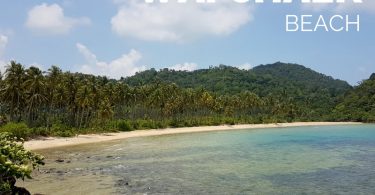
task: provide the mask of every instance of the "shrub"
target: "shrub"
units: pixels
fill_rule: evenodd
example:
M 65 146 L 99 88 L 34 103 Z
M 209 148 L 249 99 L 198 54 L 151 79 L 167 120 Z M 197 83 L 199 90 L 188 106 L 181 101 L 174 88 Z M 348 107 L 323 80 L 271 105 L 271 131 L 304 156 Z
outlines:
M 0 132 L 7 132 L 11 134 L 13 136 L 18 138 L 18 139 L 22 138 L 23 139 L 27 139 L 32 136 L 32 130 L 24 123 L 16 123 L 10 122 L 12 123 L 8 123 L 2 127 L 1 126 Z
M 35 127 L 37 128 L 33 128 L 32 131 L 33 135 L 38 136 L 49 136 L 50 134 L 50 133 L 47 127 Z
M 76 135 L 72 130 L 66 130 L 62 131 L 56 131 L 54 134 L 55 136 L 60 137 L 72 137 Z
M 0 194 L 18 194 L 17 191 L 21 189 L 15 186 L 16 179 L 20 179 L 31 178 L 31 174 L 34 169 L 41 165 L 44 165 L 44 157 L 31 152 L 24 149 L 23 142 L 21 144 L 17 142 L 19 140 L 24 141 L 20 138 L 13 137 L 10 133 L 0 133 Z
M 119 121 L 117 126 L 119 130 L 120 131 L 132 131 L 133 129 L 133 128 L 129 121 L 125 120 L 121 120 L 120 123 Z
M 51 131 L 53 135 L 61 137 L 71 137 L 75 135 L 74 130 L 70 127 L 65 125 L 59 124 L 53 124 L 51 128 Z
M 222 119 L 218 117 L 215 117 L 211 119 L 209 123 L 205 124 L 211 126 L 213 125 L 216 126 L 223 124 L 223 123 Z
M 136 130 L 140 129 L 139 123 L 136 121 L 132 121 L 131 123 L 134 129 Z
M 156 127 L 159 129 L 163 129 L 168 127 L 167 123 L 164 121 L 156 121 Z
M 170 122 L 169 126 L 170 124 L 170 126 L 175 128 L 182 127 L 184 126 L 179 119 L 175 118 L 173 118 Z
M 157 125 L 155 121 L 151 120 L 140 119 L 138 120 L 132 121 L 132 125 L 134 129 L 156 129 L 157 127 Z
M 227 117 L 223 120 L 225 120 L 225 124 L 230 125 L 235 125 L 235 122 L 233 118 L 229 118 Z

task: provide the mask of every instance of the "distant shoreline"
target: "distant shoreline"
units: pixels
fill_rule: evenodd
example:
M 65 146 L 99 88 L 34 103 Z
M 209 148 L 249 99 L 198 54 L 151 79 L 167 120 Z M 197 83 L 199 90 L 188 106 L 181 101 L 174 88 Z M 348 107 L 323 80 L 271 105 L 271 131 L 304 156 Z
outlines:
M 256 124 L 234 125 L 208 126 L 196 127 L 174 128 L 170 128 L 154 130 L 139 130 L 127 132 L 98 134 L 80 135 L 75 137 L 67 138 L 48 137 L 44 139 L 37 139 L 28 141 L 24 143 L 25 148 L 29 150 L 38 150 L 70 146 L 85 144 L 90 144 L 109 141 L 127 139 L 127 138 L 140 137 L 152 136 L 165 135 L 175 134 L 190 133 L 202 132 L 219 131 L 223 131 L 245 129 L 277 128 L 286 127 L 318 126 L 345 125 L 358 125 L 364 123 L 350 122 L 297 122 L 293 123 L 285 123 L 263 124 Z

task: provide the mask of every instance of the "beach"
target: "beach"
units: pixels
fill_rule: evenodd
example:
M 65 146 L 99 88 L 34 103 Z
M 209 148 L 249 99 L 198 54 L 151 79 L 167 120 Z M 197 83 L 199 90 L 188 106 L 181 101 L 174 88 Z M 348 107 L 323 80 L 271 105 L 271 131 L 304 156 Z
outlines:
M 361 124 L 363 123 L 349 122 L 297 122 L 293 123 L 284 123 L 262 124 L 254 124 L 232 125 L 210 126 L 195 127 L 175 128 L 158 129 L 148 130 L 139 130 L 127 132 L 113 133 L 94 134 L 84 135 L 80 135 L 73 137 L 65 138 L 53 137 L 49 137 L 31 140 L 24 143 L 25 148 L 29 150 L 37 150 L 53 148 L 60 147 L 71 146 L 83 144 L 90 144 L 108 141 L 118 140 L 136 137 L 155 136 L 172 134 L 191 133 L 201 132 L 218 131 L 223 131 L 245 129 L 277 128 L 290 127 L 315 126 L 345 125 L 352 125 Z

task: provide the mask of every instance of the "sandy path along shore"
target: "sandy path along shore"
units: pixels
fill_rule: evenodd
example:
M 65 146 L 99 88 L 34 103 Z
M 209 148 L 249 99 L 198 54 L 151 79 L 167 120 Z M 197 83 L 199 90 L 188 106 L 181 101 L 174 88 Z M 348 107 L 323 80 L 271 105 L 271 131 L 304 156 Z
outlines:
M 59 147 L 70 146 L 74 145 L 95 143 L 107 141 L 118 140 L 135 137 L 153 136 L 162 135 L 174 134 L 187 133 L 230 130 L 247 129 L 274 128 L 287 127 L 312 126 L 318 126 L 341 125 L 350 125 L 361 124 L 363 123 L 345 122 L 298 122 L 294 123 L 288 123 L 266 124 L 257 124 L 235 125 L 210 126 L 194 127 L 176 128 L 172 128 L 149 130 L 138 130 L 129 132 L 111 133 L 97 134 L 83 135 L 79 135 L 75 137 L 67 138 L 47 137 L 47 138 L 31 140 L 24 143 L 25 148 L 31 150 L 35 150 L 52 148 Z

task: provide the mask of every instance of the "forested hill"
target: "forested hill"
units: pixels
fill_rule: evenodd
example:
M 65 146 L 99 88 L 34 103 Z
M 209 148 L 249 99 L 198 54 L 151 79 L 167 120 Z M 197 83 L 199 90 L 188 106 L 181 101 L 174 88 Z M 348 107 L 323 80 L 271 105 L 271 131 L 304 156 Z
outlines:
M 229 124 L 268 123 L 302 121 L 352 121 L 375 122 L 375 78 L 374 74 L 360 85 L 353 88 L 347 83 L 316 72 L 300 65 L 280 63 L 259 66 L 249 70 L 242 70 L 225 65 L 190 72 L 176 71 L 165 69 L 160 71 L 150 70 L 139 73 L 134 76 L 119 80 L 109 79 L 105 77 L 77 73 L 65 72 L 53 65 L 46 73 L 36 67 L 26 68 L 21 64 L 11 60 L 4 73 L 0 78 L 0 132 L 10 132 L 16 137 L 21 137 L 25 138 L 38 135 L 68 136 L 80 133 L 141 129 Z
M 335 114 L 337 119 L 342 120 L 352 120 L 366 122 L 375 122 L 375 73 L 373 73 L 368 80 L 363 81 L 360 85 L 357 86 L 347 94 L 343 100 L 337 106 L 335 110 Z
M 280 93 L 287 91 L 291 95 L 302 95 L 325 92 L 331 96 L 339 96 L 352 88 L 347 82 L 340 80 L 336 80 L 331 77 L 312 70 L 301 65 L 277 62 L 278 63 L 257 66 L 250 70 L 242 70 L 234 67 L 222 65 L 216 67 L 212 67 L 208 69 L 202 69 L 191 72 L 165 69 L 158 71 L 152 69 L 138 73 L 131 77 L 126 78 L 125 82 L 132 86 L 139 86 L 154 83 L 159 81 L 162 82 L 174 83 L 183 88 L 197 88 L 202 87 L 210 91 L 220 94 L 237 94 L 244 91 L 250 91 L 262 96 Z

